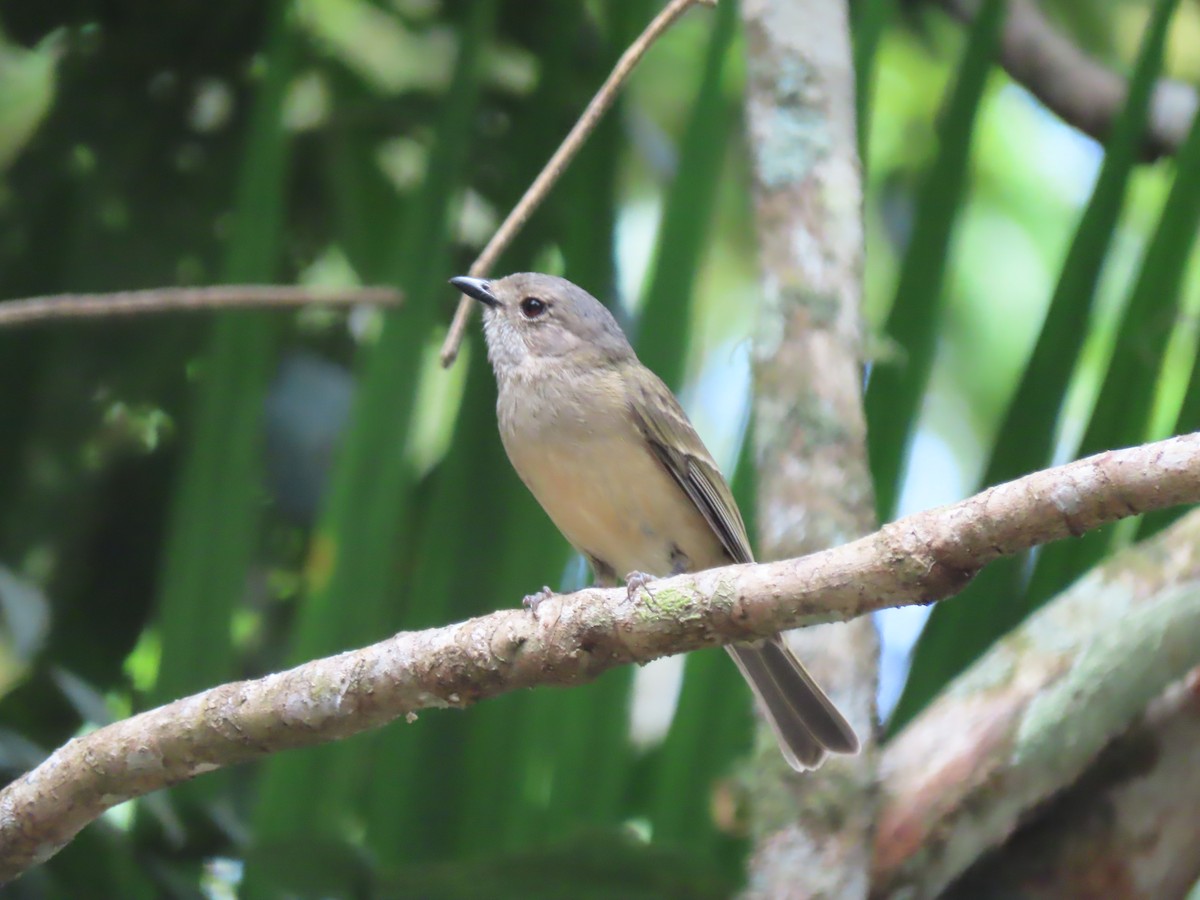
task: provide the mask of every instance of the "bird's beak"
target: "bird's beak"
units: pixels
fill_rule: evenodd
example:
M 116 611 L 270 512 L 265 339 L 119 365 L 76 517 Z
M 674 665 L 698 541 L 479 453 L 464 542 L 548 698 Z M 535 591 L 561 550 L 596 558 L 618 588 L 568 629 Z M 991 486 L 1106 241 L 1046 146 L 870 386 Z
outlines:
M 483 279 L 464 276 L 459 276 L 450 279 L 450 283 L 464 294 L 476 300 L 493 309 L 498 308 L 501 304 L 493 292 L 489 282 Z

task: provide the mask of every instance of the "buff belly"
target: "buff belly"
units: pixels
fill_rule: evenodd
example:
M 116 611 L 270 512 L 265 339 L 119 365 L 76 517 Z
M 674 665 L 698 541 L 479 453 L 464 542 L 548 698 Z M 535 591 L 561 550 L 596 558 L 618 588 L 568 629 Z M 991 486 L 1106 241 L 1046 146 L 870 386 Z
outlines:
M 645 447 L 632 429 L 621 435 L 590 435 L 580 440 L 504 441 L 515 469 L 563 535 L 578 550 L 610 566 L 620 577 L 635 570 L 652 575 L 669 575 L 674 571 L 707 569 L 727 562 L 719 541 L 690 499 Z

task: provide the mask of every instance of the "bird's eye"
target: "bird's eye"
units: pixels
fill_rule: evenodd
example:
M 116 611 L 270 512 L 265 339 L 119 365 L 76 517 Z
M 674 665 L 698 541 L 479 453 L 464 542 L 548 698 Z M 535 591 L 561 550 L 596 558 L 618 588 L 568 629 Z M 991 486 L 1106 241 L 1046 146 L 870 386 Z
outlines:
M 539 317 L 543 315 L 548 307 L 546 302 L 536 297 L 526 297 L 519 304 L 522 313 L 524 317 L 531 320 Z

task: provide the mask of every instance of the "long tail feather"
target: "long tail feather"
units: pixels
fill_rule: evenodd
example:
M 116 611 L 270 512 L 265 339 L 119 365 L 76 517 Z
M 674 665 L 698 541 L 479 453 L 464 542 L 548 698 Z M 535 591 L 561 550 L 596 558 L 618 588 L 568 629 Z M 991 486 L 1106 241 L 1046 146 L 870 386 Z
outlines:
M 780 635 L 757 645 L 734 645 L 726 648 L 757 697 L 786 759 L 798 771 L 817 768 L 829 753 L 853 754 L 858 752 L 859 743 L 853 729 L 784 643 Z

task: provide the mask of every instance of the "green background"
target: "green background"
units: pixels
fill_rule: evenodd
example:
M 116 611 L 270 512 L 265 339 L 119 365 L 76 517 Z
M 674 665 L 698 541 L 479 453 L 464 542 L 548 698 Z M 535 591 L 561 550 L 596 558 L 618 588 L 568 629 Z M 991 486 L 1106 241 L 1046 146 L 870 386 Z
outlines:
M 398 285 L 407 297 L 399 310 L 192 313 L 0 330 L 0 766 L 12 777 L 76 733 L 209 686 L 516 603 L 541 586 L 580 587 L 587 575 L 509 468 L 494 430 L 494 386 L 476 326 L 452 371 L 435 359 L 456 299 L 445 279 L 464 272 L 658 4 L 643 2 L 277 0 L 272 3 L 6 3 L 0 15 L 0 297 L 234 282 Z M 1200 135 L 1191 135 L 1176 160 L 1142 163 L 1138 143 L 1150 84 L 1161 70 L 1195 81 L 1200 64 L 1200 8 L 1192 4 L 1107 2 L 1083 19 L 1063 2 L 1061 25 L 1088 50 L 1134 79 L 1128 105 L 1102 149 L 1056 121 L 993 65 L 1004 4 L 990 1 L 969 30 L 923 5 L 861 0 L 852 7 L 866 181 L 869 451 L 882 520 L 1069 458 L 1200 427 L 1195 351 L 1200 284 L 1191 256 L 1200 208 Z M 741 882 L 751 825 L 743 802 L 753 735 L 749 695 L 720 652 L 637 671 L 614 671 L 583 689 L 529 691 L 214 775 L 116 809 L 14 888 L 24 896 L 224 896 L 240 878 L 242 896 L 562 896 L 723 897 Z M 584 285 L 616 309 L 643 359 L 677 389 L 752 518 L 748 355 L 759 294 L 742 98 L 745 58 L 736 2 L 689 13 L 650 53 L 619 102 L 497 268 L 554 271 Z M 896 728 L 996 638 L 1112 549 L 1169 521 L 1161 514 L 991 567 L 959 599 L 939 605 L 916 645 L 907 682 L 903 622 L 886 629 L 883 702 Z

